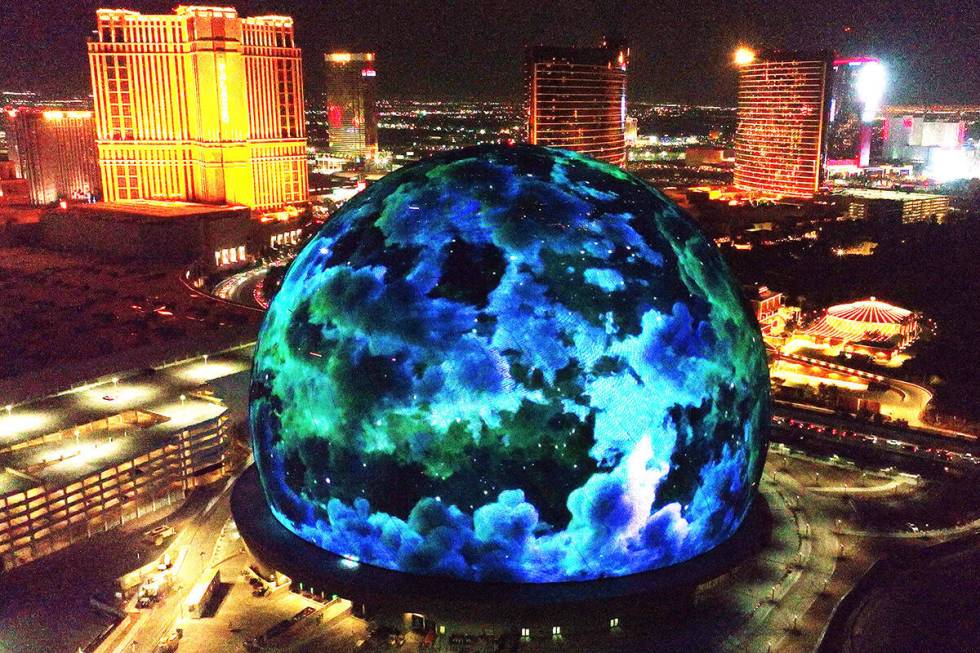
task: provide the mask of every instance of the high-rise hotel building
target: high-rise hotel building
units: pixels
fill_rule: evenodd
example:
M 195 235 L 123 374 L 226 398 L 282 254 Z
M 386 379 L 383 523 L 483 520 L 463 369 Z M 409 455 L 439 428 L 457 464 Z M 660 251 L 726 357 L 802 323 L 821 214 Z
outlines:
M 874 127 L 874 123 L 884 95 L 887 80 L 884 66 L 877 58 L 863 56 L 841 58 L 834 60 L 832 89 L 828 125 L 827 154 L 827 165 L 850 164 L 859 167 L 866 167 L 870 165 Z
M 535 46 L 527 48 L 525 66 L 525 88 L 526 139 L 530 143 L 573 150 L 616 165 L 623 165 L 626 160 L 625 130 L 626 126 L 626 86 L 629 51 L 625 44 L 606 40 L 601 47 L 561 47 Z
M 148 15 L 126 10 L 102 9 L 97 11 L 98 27 L 88 46 L 93 92 L 99 161 L 105 201 L 154 200 L 244 205 L 262 211 L 308 200 L 308 190 L 301 52 L 295 45 L 292 18 L 280 16 L 239 17 L 234 8 L 179 6 L 173 14 Z
M 327 113 L 330 154 L 341 158 L 359 160 L 370 159 L 376 156 L 378 148 L 375 53 L 332 52 L 325 54 Z
M 738 189 L 761 194 L 770 197 L 811 198 L 819 188 L 825 152 L 827 114 L 829 109 L 831 73 L 835 57 L 829 52 L 811 53 L 768 51 L 740 64 L 738 100 L 738 122 L 736 134 L 734 184 Z
M 97 160 L 92 111 L 59 110 L 32 108 L 20 108 L 7 110 L 7 122 L 11 140 L 13 157 L 26 180 L 30 202 L 35 205 L 48 205 L 60 199 L 88 200 L 98 197 L 100 190 L 100 178 Z

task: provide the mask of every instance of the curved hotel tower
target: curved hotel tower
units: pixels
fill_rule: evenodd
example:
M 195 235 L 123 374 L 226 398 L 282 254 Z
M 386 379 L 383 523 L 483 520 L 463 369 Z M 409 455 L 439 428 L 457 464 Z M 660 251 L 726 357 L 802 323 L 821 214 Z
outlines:
M 810 53 L 767 51 L 741 65 L 738 96 L 738 123 L 736 135 L 734 184 L 738 189 L 776 198 L 811 198 L 818 189 L 825 155 L 826 125 L 830 93 L 830 78 L 834 60 L 832 54 L 825 52 Z
M 99 9 L 96 34 L 88 44 L 102 185 L 106 201 L 161 200 L 243 205 L 263 211 L 307 200 L 308 192 L 301 50 L 295 47 L 292 18 L 279 16 L 240 18 L 234 8 L 180 6 L 170 15 L 147 15 L 128 10 Z
M 527 49 L 525 67 L 525 106 L 527 139 L 528 143 L 573 150 L 611 164 L 622 165 L 626 160 L 625 130 L 626 112 L 626 82 L 629 51 L 625 44 L 606 40 L 601 47 L 562 47 L 534 46 Z

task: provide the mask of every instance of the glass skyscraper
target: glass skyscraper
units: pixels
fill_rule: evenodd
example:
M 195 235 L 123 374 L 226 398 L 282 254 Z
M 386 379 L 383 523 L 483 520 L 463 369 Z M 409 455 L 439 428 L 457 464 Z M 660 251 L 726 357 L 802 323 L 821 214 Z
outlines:
M 629 51 L 625 43 L 606 39 L 601 47 L 563 47 L 535 46 L 527 48 L 525 66 L 525 96 L 526 138 L 529 143 L 573 150 L 616 165 L 624 165 L 626 158 L 625 132 L 626 122 L 626 88 Z
M 767 51 L 740 66 L 738 101 L 738 124 L 736 134 L 734 184 L 739 189 L 772 197 L 811 198 L 820 186 L 825 149 L 826 129 L 833 55 L 828 52 L 793 52 Z
M 871 159 L 873 124 L 882 100 L 886 83 L 885 71 L 879 60 L 872 57 L 851 57 L 835 59 L 833 70 L 833 88 L 829 116 L 827 150 L 828 163 L 850 163 L 862 167 L 868 166 Z
M 378 146 L 377 125 L 375 53 L 334 52 L 325 54 L 327 110 L 329 141 L 329 150 L 332 155 L 345 159 L 364 160 L 373 158 L 377 153 Z

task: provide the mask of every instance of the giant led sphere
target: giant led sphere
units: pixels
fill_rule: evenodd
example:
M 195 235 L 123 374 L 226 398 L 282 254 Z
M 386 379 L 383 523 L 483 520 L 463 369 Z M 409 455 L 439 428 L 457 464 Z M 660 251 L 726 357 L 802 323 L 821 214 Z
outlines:
M 657 191 L 621 170 L 569 152 L 529 146 L 487 146 L 450 152 L 404 167 L 382 179 L 344 205 L 307 244 L 289 269 L 264 321 L 255 353 L 250 405 L 254 452 L 264 492 L 278 521 L 299 537 L 338 555 L 388 570 L 477 581 L 540 582 L 580 581 L 637 573 L 686 561 L 731 537 L 749 510 L 762 469 L 769 416 L 768 374 L 761 336 L 724 261 L 689 218 Z

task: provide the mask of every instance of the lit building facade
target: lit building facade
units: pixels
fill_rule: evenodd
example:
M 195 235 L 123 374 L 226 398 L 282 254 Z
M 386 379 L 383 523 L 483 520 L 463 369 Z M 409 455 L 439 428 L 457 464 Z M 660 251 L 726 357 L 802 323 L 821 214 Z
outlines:
M 11 413 L 0 416 L 0 433 L 5 436 L 0 443 L 0 573 L 49 554 L 82 539 L 182 501 L 191 489 L 214 481 L 224 475 L 228 440 L 228 410 L 208 397 L 189 396 L 176 405 L 118 411 L 78 425 L 60 424 L 50 429 L 34 428 L 34 423 L 43 424 L 46 417 L 43 404 L 20 406 Z M 109 394 L 126 392 L 127 382 L 100 391 Z
M 889 360 L 915 342 L 921 334 L 917 313 L 879 300 L 872 296 L 868 299 L 832 306 L 817 320 L 795 336 L 801 340 L 812 342 L 816 347 L 832 353 L 856 353 L 882 360 Z
M 301 51 L 295 46 L 292 18 L 279 16 L 241 18 L 233 8 L 179 6 L 173 14 L 149 15 L 123 10 L 99 9 L 96 34 L 88 44 L 99 160 L 105 200 L 112 203 L 139 200 L 181 201 L 243 205 L 260 211 L 307 201 L 308 191 Z
M 864 168 L 870 164 L 874 123 L 884 95 L 886 80 L 884 67 L 878 59 L 871 57 L 836 58 L 833 67 L 833 81 L 828 126 L 827 153 L 828 165 L 848 163 Z
M 838 194 L 844 201 L 847 216 L 852 219 L 869 220 L 896 223 L 934 222 L 942 223 L 946 221 L 950 206 L 949 196 L 927 193 L 917 193 L 878 189 L 849 188 L 840 190 Z
M 93 199 L 99 195 L 101 186 L 96 151 L 93 115 L 91 111 L 70 111 L 23 108 L 6 112 L 14 157 L 21 175 L 26 179 L 30 201 L 33 205 L 46 205 L 61 199 Z
M 768 51 L 740 64 L 738 103 L 738 124 L 736 134 L 734 183 L 738 189 L 776 198 L 810 198 L 819 188 L 825 154 L 826 125 L 830 94 L 830 77 L 834 59 L 828 52 L 809 53 Z
M 378 126 L 376 100 L 376 74 L 374 53 L 333 52 L 325 54 L 326 96 L 330 155 L 346 159 L 359 160 L 374 159 L 378 150 Z
M 941 183 L 966 178 L 980 178 L 980 149 L 967 138 L 967 121 L 946 119 L 939 115 L 929 116 L 907 114 L 889 117 L 885 122 L 883 131 L 885 158 L 893 161 L 914 163 L 927 176 Z
M 626 91 L 629 50 L 624 43 L 606 40 L 601 47 L 560 47 L 536 46 L 527 48 L 525 66 L 525 96 L 526 138 L 529 143 L 572 150 L 615 165 L 623 165 L 626 160 Z
M 636 145 L 638 138 L 638 118 L 627 116 L 625 124 L 625 132 L 624 130 L 625 143 L 628 148 Z
M 9 143 L 11 138 L 9 133 L 10 129 L 8 111 L 0 111 L 0 161 L 6 161 L 10 160 L 10 147 Z
M 800 308 L 787 305 L 784 301 L 783 293 L 772 290 L 765 286 L 760 286 L 749 294 L 750 302 L 764 338 L 782 335 L 788 322 L 797 319 Z

